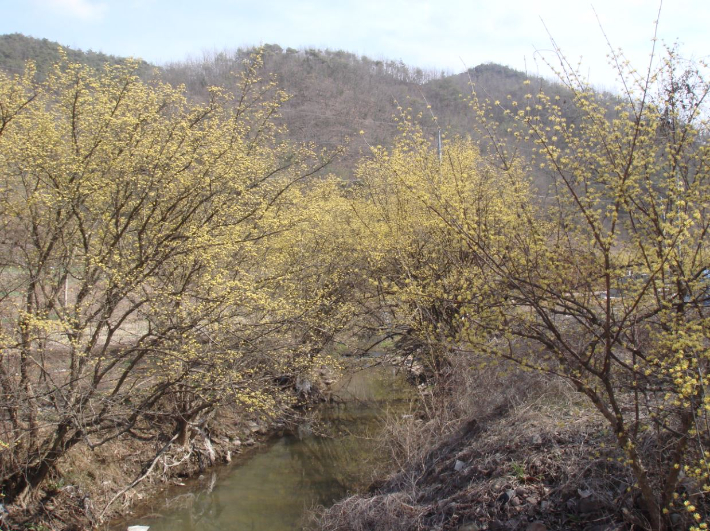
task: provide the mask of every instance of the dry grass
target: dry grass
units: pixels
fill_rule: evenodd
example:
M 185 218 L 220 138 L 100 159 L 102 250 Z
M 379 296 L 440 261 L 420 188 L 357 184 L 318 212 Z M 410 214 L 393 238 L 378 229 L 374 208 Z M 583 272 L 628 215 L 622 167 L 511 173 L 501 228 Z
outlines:
M 445 393 L 426 397 L 423 409 L 415 416 L 391 420 L 387 431 L 390 454 L 397 470 L 385 481 L 372 487 L 368 493 L 346 499 L 327 510 L 322 510 L 313 518 L 313 526 L 324 531 L 357 531 L 391 529 L 449 530 L 471 528 L 509 530 L 524 529 L 532 522 L 541 521 L 548 529 L 593 530 L 639 527 L 645 525 L 631 487 L 633 482 L 627 470 L 620 462 L 613 435 L 608 433 L 604 420 L 565 382 L 539 375 L 496 367 L 481 371 L 463 370 L 469 362 L 461 358 L 444 387 Z
M 353 531 L 364 531 L 378 529 L 392 531 L 412 531 L 425 529 L 424 524 L 425 509 L 409 494 L 401 491 L 389 494 L 366 497 L 358 496 L 353 496 L 336 504 L 328 510 L 326 519 L 321 521 L 321 529 L 326 530 L 349 529 Z

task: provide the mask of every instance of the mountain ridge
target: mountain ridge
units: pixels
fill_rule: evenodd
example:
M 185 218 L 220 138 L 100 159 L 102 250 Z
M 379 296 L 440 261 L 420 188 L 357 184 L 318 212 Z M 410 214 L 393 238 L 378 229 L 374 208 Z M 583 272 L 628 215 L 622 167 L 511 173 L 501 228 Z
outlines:
M 281 121 L 287 127 L 289 140 L 311 143 L 326 149 L 347 144 L 349 148 L 340 160 L 329 167 L 331 172 L 350 179 L 360 157 L 375 145 L 390 146 L 398 133 L 398 119 L 414 119 L 434 143 L 439 130 L 446 136 L 475 136 L 474 120 L 466 97 L 471 95 L 473 84 L 479 98 L 504 101 L 508 96 L 521 102 L 528 91 L 544 91 L 549 94 L 562 94 L 566 90 L 561 85 L 494 63 L 484 63 L 452 76 L 442 71 L 427 70 L 407 65 L 400 60 L 378 60 L 341 50 L 306 48 L 298 50 L 274 44 L 203 53 L 201 57 L 172 62 L 158 66 L 140 60 L 137 75 L 147 80 L 156 76 L 174 85 L 184 85 L 189 97 L 207 100 L 209 86 L 234 86 L 233 72 L 241 70 L 245 60 L 258 51 L 262 54 L 265 76 L 274 76 L 278 84 L 291 97 L 280 107 Z M 27 59 L 35 61 L 38 78 L 42 79 L 60 58 L 59 48 L 63 48 L 70 60 L 101 69 L 104 63 L 123 64 L 128 58 L 64 47 L 57 42 L 16 34 L 0 35 L 0 68 L 11 73 L 21 72 Z M 501 107 L 492 109 L 492 117 L 498 123 L 497 134 L 506 139 L 509 119 Z M 532 87 L 525 83 L 533 80 Z

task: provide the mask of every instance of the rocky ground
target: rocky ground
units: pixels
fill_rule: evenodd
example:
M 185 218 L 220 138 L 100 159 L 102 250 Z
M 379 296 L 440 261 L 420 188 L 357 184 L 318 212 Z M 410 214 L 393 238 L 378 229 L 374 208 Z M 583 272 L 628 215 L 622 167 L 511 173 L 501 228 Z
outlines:
M 519 400 L 514 400 L 515 392 L 485 414 L 475 413 L 415 459 L 410 459 L 406 467 L 366 493 L 348 498 L 319 514 L 316 526 L 323 531 L 407 530 L 510 531 L 516 530 L 531 531 L 615 531 L 647 528 L 640 505 L 612 434 L 608 433 L 604 421 L 570 388 L 559 382 L 537 378 Z M 425 430 L 428 424 L 442 424 L 438 418 L 414 420 L 411 429 Z M 688 529 L 687 515 L 678 513 L 672 516 L 679 529 Z M 501 394 L 491 389 L 490 395 Z

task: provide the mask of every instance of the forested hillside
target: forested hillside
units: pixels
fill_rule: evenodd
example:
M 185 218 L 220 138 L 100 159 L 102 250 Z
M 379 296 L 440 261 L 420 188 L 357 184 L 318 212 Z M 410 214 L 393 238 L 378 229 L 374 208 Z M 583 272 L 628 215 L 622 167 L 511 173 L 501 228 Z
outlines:
M 444 136 L 478 136 L 469 102 L 473 86 L 479 95 L 493 102 L 504 101 L 509 97 L 522 101 L 531 87 L 524 85 L 526 74 L 501 65 L 485 64 L 456 75 L 424 70 L 396 61 L 377 60 L 343 51 L 283 48 L 277 45 L 265 45 L 263 49 L 265 68 L 290 97 L 280 110 L 292 139 L 324 146 L 342 145 L 350 138 L 350 148 L 344 160 L 337 167 L 341 172 L 351 173 L 355 161 L 372 146 L 391 145 L 398 132 L 400 120 L 416 119 L 428 138 L 434 142 L 440 129 Z M 257 52 L 255 47 L 228 52 L 205 54 L 200 58 L 165 65 L 163 77 L 173 84 L 184 83 L 189 93 L 198 98 L 206 98 L 208 86 L 231 86 L 232 75 L 249 56 Z M 571 103 L 571 95 L 562 85 L 551 83 L 541 78 L 534 78 L 533 90 L 562 95 Z M 493 111 L 493 117 L 500 126 L 497 131 L 504 137 L 509 136 L 510 119 L 504 115 L 502 107 Z
M 113 56 L 90 50 L 86 51 L 70 48 L 53 41 L 35 38 L 18 33 L 0 35 L 0 68 L 11 73 L 19 73 L 23 71 L 27 60 L 31 60 L 35 62 L 39 79 L 44 79 L 49 71 L 60 59 L 60 45 L 70 61 L 85 64 L 93 68 L 101 68 L 105 64 L 115 65 L 125 63 L 126 58 Z M 144 61 L 140 61 L 140 66 L 139 70 L 142 76 L 147 77 L 151 75 L 153 67 Z
M 283 48 L 276 44 L 268 44 L 260 48 L 247 48 L 211 53 L 160 66 L 140 62 L 138 73 L 144 80 L 156 75 L 174 85 L 184 84 L 189 95 L 199 101 L 206 101 L 209 86 L 236 87 L 233 73 L 240 70 L 245 60 L 259 51 L 263 54 L 264 70 L 290 97 L 278 111 L 292 141 L 311 142 L 324 149 L 348 144 L 347 151 L 330 169 L 344 178 L 351 176 L 357 159 L 372 146 L 391 145 L 398 132 L 398 124 L 401 119 L 416 118 L 429 139 L 434 142 L 440 129 L 445 137 L 476 135 L 469 101 L 473 84 L 478 95 L 493 102 L 506 100 L 508 96 L 521 102 L 530 90 L 563 95 L 571 110 L 571 96 L 561 85 L 533 77 L 532 87 L 525 86 L 526 74 L 501 65 L 483 64 L 456 75 L 422 69 L 393 60 L 377 60 L 343 51 Z M 0 68 L 13 73 L 20 72 L 28 59 L 35 61 L 40 79 L 46 76 L 47 71 L 59 58 L 60 43 L 13 34 L 0 36 Z M 69 60 L 96 68 L 106 64 L 122 64 L 126 59 L 95 52 L 64 48 Z M 493 110 L 493 117 L 499 125 L 498 133 L 506 138 L 511 122 L 500 107 Z

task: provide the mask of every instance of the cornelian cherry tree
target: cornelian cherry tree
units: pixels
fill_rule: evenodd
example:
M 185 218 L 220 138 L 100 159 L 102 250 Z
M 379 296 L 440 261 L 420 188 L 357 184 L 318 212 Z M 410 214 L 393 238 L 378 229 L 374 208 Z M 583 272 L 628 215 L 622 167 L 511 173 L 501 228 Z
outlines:
M 616 57 L 624 93 L 618 96 L 596 92 L 563 59 L 559 77 L 572 96 L 576 114 L 563 113 L 560 99 L 539 91 L 531 84 L 523 101 L 490 102 L 474 93 L 470 103 L 480 126 L 503 170 L 516 163 L 517 145 L 526 145 L 533 155 L 527 171 L 547 174 L 549 190 L 537 190 L 518 214 L 518 226 L 508 234 L 504 253 L 467 229 L 456 216 L 445 216 L 489 269 L 491 282 L 486 296 L 499 315 L 494 329 L 485 322 L 471 322 L 472 339 L 479 338 L 481 329 L 489 329 L 495 340 L 471 341 L 480 348 L 515 361 L 523 366 L 564 376 L 587 397 L 609 423 L 634 478 L 651 530 L 670 527 L 669 513 L 674 510 L 689 511 L 690 521 L 705 529 L 704 517 L 678 489 L 682 477 L 690 478 L 696 494 L 707 492 L 710 475 L 708 417 L 710 406 L 706 377 L 710 365 L 709 330 L 710 260 L 710 157 L 707 96 L 710 85 L 703 76 L 704 66 L 684 61 L 673 51 L 641 76 Z M 489 121 L 495 106 L 511 119 L 513 143 L 498 140 Z
M 274 409 L 280 400 L 273 376 L 308 369 L 318 352 L 315 338 L 303 334 L 304 326 L 323 326 L 317 293 L 306 297 L 285 289 L 284 279 L 290 274 L 287 233 L 305 216 L 296 210 L 291 194 L 326 161 L 308 149 L 282 143 L 274 117 L 286 96 L 270 81 L 259 78 L 260 59 L 254 58 L 234 78 L 234 90 L 212 89 L 204 103 L 188 102 L 181 89 L 158 81 L 143 83 L 135 74 L 135 65 L 111 67 L 98 71 L 65 61 L 57 65 L 44 83 L 34 82 L 31 65 L 24 76 L 0 76 L 0 378 L 0 485 L 9 500 L 37 486 L 61 457 L 78 442 L 95 447 L 120 436 L 155 437 L 150 427 L 163 423 L 173 441 L 185 442 L 189 427 L 225 400 L 243 409 Z

